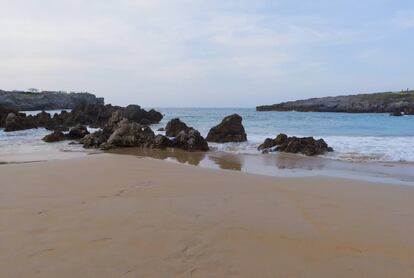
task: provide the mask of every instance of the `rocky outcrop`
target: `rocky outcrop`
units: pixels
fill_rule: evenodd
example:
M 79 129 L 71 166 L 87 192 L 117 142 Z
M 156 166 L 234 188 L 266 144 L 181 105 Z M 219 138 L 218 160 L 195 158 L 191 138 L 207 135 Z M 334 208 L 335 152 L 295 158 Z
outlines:
M 69 130 L 69 133 L 67 134 L 67 138 L 76 140 L 77 139 L 81 139 L 85 137 L 85 136 L 89 134 L 89 132 L 87 129 L 87 127 L 79 124 Z
M 45 136 L 42 140 L 46 142 L 55 142 L 67 140 L 80 140 L 84 138 L 85 136 L 89 134 L 89 133 L 86 127 L 81 125 L 78 125 L 70 129 L 68 133 L 63 133 L 63 132 L 59 130 L 55 130 L 51 133 Z
M 118 122 L 118 128 L 113 132 L 105 143 L 100 147 L 104 149 L 109 149 L 121 147 L 145 147 L 151 145 L 155 137 L 154 132 L 149 127 L 141 125 L 135 122 L 131 122 L 127 119 L 123 119 L 119 124 Z
M 207 141 L 200 135 L 199 131 L 196 130 L 192 128 L 189 128 L 191 129 L 181 131 L 173 140 L 173 147 L 179 148 L 188 151 L 208 151 L 209 149 Z
M 331 152 L 334 150 L 322 139 L 317 140 L 312 137 L 306 137 L 302 138 L 294 137 L 289 137 L 284 134 L 279 134 L 275 139 L 267 138 L 263 144 L 257 148 L 264 153 L 276 151 L 291 153 L 300 153 L 309 156 L 321 155 L 327 152 Z
M 0 90 L 0 106 L 21 111 L 47 110 L 64 109 L 72 109 L 80 104 L 104 104 L 104 98 L 98 98 L 94 95 L 89 93 L 70 93 L 51 91 L 36 92 L 16 91 L 6 91 Z
M 64 111 L 59 114 L 55 114 L 52 116 L 44 111 L 34 116 L 27 116 L 22 113 L 13 113 L 16 117 L 14 122 L 9 121 L 7 125 L 11 127 L 5 129 L 5 131 L 13 131 L 41 127 L 51 130 L 60 129 L 66 129 L 80 124 L 81 125 L 103 128 L 108 122 L 114 112 L 118 112 L 118 116 L 140 124 L 147 125 L 157 123 L 163 118 L 162 114 L 154 110 L 147 111 L 136 105 L 130 105 L 126 107 L 98 104 L 80 104 L 74 108 L 71 112 Z M 0 122 L 0 127 L 6 127 L 5 119 Z
M 220 124 L 212 128 L 209 132 L 206 139 L 210 142 L 224 143 L 231 142 L 242 142 L 247 141 L 247 136 L 244 128 L 242 124 L 242 117 L 237 114 L 233 114 L 224 118 Z
M 51 143 L 56 142 L 67 140 L 67 138 L 63 132 L 59 131 L 55 131 L 50 134 L 46 135 L 42 140 L 45 142 Z
M 305 100 L 301 100 L 279 103 L 279 104 L 259 106 L 255 108 L 258 111 L 294 111 L 307 112 L 311 111 L 318 112 L 338 112 L 361 113 L 387 113 L 402 112 L 405 114 L 414 114 L 414 91 L 404 91 L 402 92 L 392 92 L 341 96 L 317 98 L 313 98 Z
M 174 118 L 168 122 L 165 128 L 166 136 L 171 137 L 175 137 L 182 131 L 188 131 L 190 128 L 183 122 L 178 118 Z
M 92 134 L 88 134 L 80 141 L 85 148 L 98 147 L 104 150 L 119 148 L 133 147 L 159 149 L 172 148 L 178 148 L 189 151 L 205 151 L 209 150 L 207 141 L 202 137 L 198 131 L 191 128 L 185 129 L 178 133 L 176 137 L 171 140 L 169 137 L 162 135 L 155 135 L 153 131 L 147 126 L 132 122 L 127 119 L 122 117 L 119 111 L 115 111 L 103 129 Z
M 18 114 L 13 113 L 9 113 L 5 119 L 3 124 L 5 132 L 9 132 L 27 129 L 37 128 L 36 122 L 26 116 L 25 114 L 21 113 L 16 113 Z

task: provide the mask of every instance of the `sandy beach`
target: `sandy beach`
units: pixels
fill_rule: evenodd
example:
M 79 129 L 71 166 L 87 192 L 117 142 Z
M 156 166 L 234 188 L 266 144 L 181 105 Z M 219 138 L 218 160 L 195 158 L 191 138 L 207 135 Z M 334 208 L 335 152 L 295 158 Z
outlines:
M 276 178 L 176 164 L 152 159 L 121 155 L 101 154 L 76 159 L 13 165 L 1 165 L 0 208 L 0 277 L 414 277 L 414 201 L 414 188 L 392 185 L 379 185 L 324 177 L 300 178 Z

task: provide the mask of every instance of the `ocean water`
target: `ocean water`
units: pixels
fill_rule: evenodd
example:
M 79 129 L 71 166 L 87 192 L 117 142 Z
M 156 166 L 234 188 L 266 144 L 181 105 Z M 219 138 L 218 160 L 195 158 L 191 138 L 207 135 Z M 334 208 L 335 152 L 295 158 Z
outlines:
M 414 116 L 392 117 L 387 114 L 364 114 L 301 112 L 257 112 L 252 108 L 157 108 L 157 110 L 164 114 L 164 118 L 159 124 L 151 126 L 156 131 L 159 127 L 164 127 L 170 119 L 178 117 L 189 125 L 199 130 L 204 137 L 211 127 L 218 124 L 225 116 L 236 113 L 242 116 L 249 142 L 242 143 L 210 144 L 212 150 L 240 154 L 259 154 L 257 147 L 265 138 L 270 137 L 274 138 L 278 133 L 285 133 L 291 136 L 312 136 L 323 139 L 336 150 L 326 155 L 330 159 L 350 161 L 374 162 L 414 162 Z M 41 141 L 42 137 L 50 132 L 44 129 L 29 130 L 7 133 L 0 130 L 0 162 L 22 161 L 31 160 L 44 160 L 52 158 L 62 158 L 71 157 L 83 151 L 80 145 L 70 145 L 66 142 L 48 144 Z M 60 157 L 59 153 L 65 155 Z
M 171 118 L 178 117 L 189 125 L 199 130 L 203 136 L 206 136 L 210 128 L 220 122 L 225 116 L 236 113 L 243 117 L 243 122 L 248 138 L 248 143 L 211 144 L 213 150 L 245 154 L 252 154 L 259 153 L 256 148 L 268 137 L 274 138 L 280 133 L 284 133 L 290 136 L 313 136 L 317 138 L 322 138 L 336 151 L 325 156 L 332 159 L 352 161 L 412 162 L 414 162 L 414 116 L 392 117 L 387 114 L 370 113 L 366 114 L 334 113 L 304 112 L 256 112 L 254 108 L 213 108 L 158 108 L 165 116 L 161 123 L 153 126 L 154 130 L 164 126 Z

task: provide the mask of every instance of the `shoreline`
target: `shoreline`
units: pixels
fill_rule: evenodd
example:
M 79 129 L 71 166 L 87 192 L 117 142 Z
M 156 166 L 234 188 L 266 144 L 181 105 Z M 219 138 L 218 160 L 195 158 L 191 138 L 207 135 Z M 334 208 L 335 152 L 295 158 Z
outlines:
M 219 171 L 183 165 L 152 159 L 106 153 L 74 159 L 25 164 L 3 165 L 0 169 L 2 184 L 0 188 L 0 236 L 3 240 L 0 256 L 0 277 L 69 277 L 78 276 L 109 277 L 175 276 L 188 277 L 222 276 L 253 277 L 413 277 L 414 242 L 413 238 L 414 224 L 412 220 L 414 188 L 396 185 L 392 186 L 327 177 L 303 177 L 289 178 L 262 176 L 233 171 Z
M 322 156 L 310 157 L 302 155 L 285 153 L 257 154 L 239 154 L 228 152 L 219 151 L 199 152 L 188 152 L 177 149 L 168 149 L 164 150 L 156 149 L 134 148 L 120 148 L 107 151 L 101 151 L 93 149 L 65 150 L 57 150 L 54 152 L 44 154 L 14 155 L 19 158 L 15 160 L 0 161 L 0 167 L 5 165 L 60 161 L 61 160 L 74 160 L 87 157 L 92 155 L 115 154 L 148 158 L 165 161 L 171 163 L 193 165 L 201 168 L 217 170 L 219 171 L 226 170 L 242 172 L 249 174 L 266 176 L 295 178 L 320 176 L 321 177 L 342 178 L 354 181 L 362 181 L 386 184 L 391 183 L 408 186 L 414 186 L 414 163 L 406 162 L 366 162 L 344 161 Z

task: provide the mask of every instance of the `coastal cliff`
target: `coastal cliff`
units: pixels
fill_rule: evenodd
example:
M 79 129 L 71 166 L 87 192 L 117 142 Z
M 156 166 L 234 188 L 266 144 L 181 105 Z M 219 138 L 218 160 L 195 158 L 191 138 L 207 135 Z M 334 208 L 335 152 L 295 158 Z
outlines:
M 405 114 L 414 114 L 414 91 L 405 91 L 401 92 L 390 92 L 352 95 L 331 97 L 314 98 L 303 100 L 285 102 L 277 104 L 260 106 L 255 107 L 257 111 L 289 111 L 312 112 L 337 112 L 360 113 L 387 113 L 402 112 Z
M 88 104 L 104 104 L 104 98 L 98 98 L 94 95 L 89 93 L 70 93 L 54 91 L 31 92 L 25 91 L 6 91 L 0 90 L 0 106 L 10 109 L 14 109 L 20 111 L 48 110 L 61 109 L 73 109 L 77 105 L 81 103 Z

